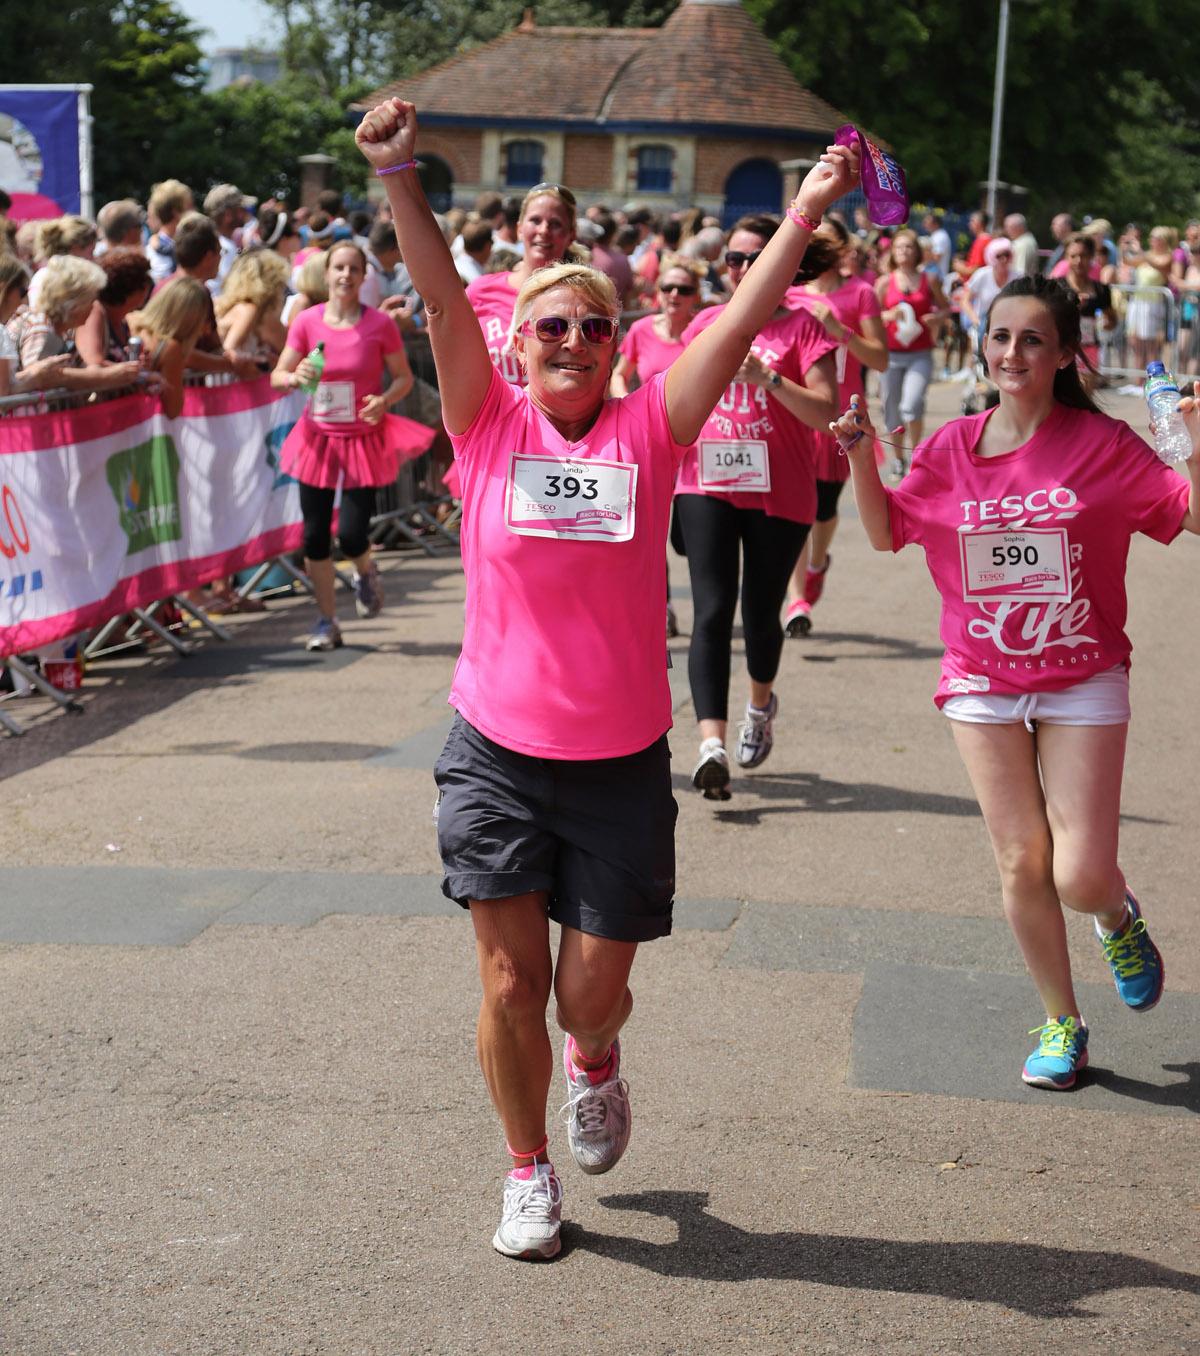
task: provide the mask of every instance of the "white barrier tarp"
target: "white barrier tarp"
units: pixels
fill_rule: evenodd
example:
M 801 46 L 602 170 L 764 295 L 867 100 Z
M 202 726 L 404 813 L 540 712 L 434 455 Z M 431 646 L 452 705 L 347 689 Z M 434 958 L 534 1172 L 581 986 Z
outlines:
M 277 395 L 266 379 L 187 391 L 182 417 L 167 420 L 154 397 L 135 396 L 80 409 L 0 420 L 0 656 L 29 651 L 101 623 L 111 617 L 300 547 L 302 530 L 297 483 L 279 473 L 278 449 L 305 406 L 302 394 Z

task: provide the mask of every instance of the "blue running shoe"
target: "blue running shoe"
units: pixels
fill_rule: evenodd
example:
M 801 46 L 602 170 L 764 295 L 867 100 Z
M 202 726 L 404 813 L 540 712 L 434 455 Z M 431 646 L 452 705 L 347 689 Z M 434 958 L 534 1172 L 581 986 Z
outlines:
M 1147 1011 L 1155 1006 L 1161 998 L 1165 980 L 1165 972 L 1161 955 L 1149 935 L 1137 901 L 1127 890 L 1126 899 L 1130 918 L 1123 931 L 1108 935 L 1095 923 L 1120 999 L 1134 1011 Z
M 1078 1023 L 1074 1016 L 1063 1016 L 1048 1021 L 1044 1026 L 1032 1030 L 1029 1034 L 1040 1034 L 1039 1046 L 1026 1060 L 1022 1073 L 1023 1082 L 1032 1086 L 1066 1091 L 1075 1085 L 1077 1072 L 1087 1066 L 1088 1027 Z

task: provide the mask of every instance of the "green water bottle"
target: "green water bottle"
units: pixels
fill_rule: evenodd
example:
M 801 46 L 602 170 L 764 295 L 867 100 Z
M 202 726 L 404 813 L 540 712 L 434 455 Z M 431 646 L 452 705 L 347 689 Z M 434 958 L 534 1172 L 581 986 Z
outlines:
M 307 355 L 306 360 L 316 371 L 316 375 L 310 382 L 301 384 L 300 389 L 310 394 L 315 392 L 323 374 L 325 363 L 325 344 L 322 340 Z

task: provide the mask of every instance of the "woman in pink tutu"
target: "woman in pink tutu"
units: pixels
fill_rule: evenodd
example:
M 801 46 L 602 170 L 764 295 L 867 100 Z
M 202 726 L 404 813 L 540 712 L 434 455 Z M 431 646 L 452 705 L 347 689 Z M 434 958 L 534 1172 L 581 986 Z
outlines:
M 368 532 L 375 505 L 375 488 L 395 481 L 400 463 L 423 453 L 433 440 L 433 430 L 386 411 L 410 391 L 413 379 L 395 322 L 387 314 L 360 303 L 359 294 L 368 266 L 361 248 L 349 242 L 337 245 L 327 253 L 325 268 L 329 300 L 299 313 L 288 328 L 287 342 L 272 376 L 272 385 L 280 390 L 310 389 L 309 405 L 283 444 L 280 467 L 300 483 L 306 569 L 313 585 L 320 616 L 305 645 L 310 650 L 332 650 L 343 644 L 335 612 L 335 578 L 332 560 L 332 517 L 336 490 L 341 487 L 338 530 L 341 552 L 353 561 L 356 611 L 361 618 L 374 617 L 384 602 L 377 568 L 372 561 Z M 323 370 L 308 358 L 319 343 L 323 346 Z M 380 393 L 381 376 L 385 369 L 391 383 Z

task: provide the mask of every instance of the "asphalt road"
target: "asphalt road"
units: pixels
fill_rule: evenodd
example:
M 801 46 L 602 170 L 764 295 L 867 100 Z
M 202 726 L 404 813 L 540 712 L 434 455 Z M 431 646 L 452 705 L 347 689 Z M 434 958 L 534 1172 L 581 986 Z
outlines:
M 1195 924 L 1197 589 L 1200 542 L 1135 543 L 1130 569 L 1135 711 L 1124 795 L 1123 863 L 1167 960 L 1168 994 L 1157 1011 L 1137 1017 L 1120 1007 L 1086 922 L 1070 920 L 1092 1039 L 1092 1069 L 1068 1095 L 1025 1089 L 1018 1076 L 1040 1009 L 1002 919 L 988 843 L 944 721 L 934 710 L 937 608 L 921 554 L 875 555 L 848 514 L 813 637 L 786 646 L 776 750 L 723 807 L 704 802 L 687 785 L 696 743 L 684 679 L 689 615 L 684 562 L 671 561 L 684 636 L 673 643 L 680 868 L 676 933 L 639 956 L 624 1050 L 636 1121 L 629 1155 L 609 1177 L 584 1178 L 554 1133 L 566 1194 L 565 1255 L 549 1266 L 512 1263 L 490 1249 L 506 1158 L 474 1059 L 475 970 L 467 921 L 439 897 L 429 769 L 447 720 L 444 700 L 461 626 L 462 580 L 455 560 L 384 559 L 389 608 L 376 622 L 346 622 L 347 649 L 327 658 L 302 652 L 310 605 L 286 600 L 190 657 L 114 661 L 90 671 L 81 717 L 56 715 L 38 699 L 10 705 L 30 732 L 0 741 L 0 1351 L 18 1356 L 490 1353 L 1176 1353 L 1200 1350 L 1200 951 Z M 937 386 L 934 411 L 953 413 L 958 392 Z

